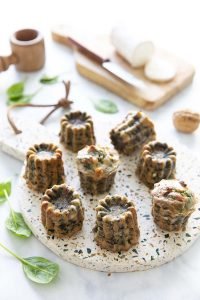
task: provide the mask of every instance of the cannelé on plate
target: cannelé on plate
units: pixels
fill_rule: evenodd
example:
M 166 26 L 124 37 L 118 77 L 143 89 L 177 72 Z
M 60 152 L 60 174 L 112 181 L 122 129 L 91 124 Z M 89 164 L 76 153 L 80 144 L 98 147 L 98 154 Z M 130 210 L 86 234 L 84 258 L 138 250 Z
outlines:
M 126 196 L 113 195 L 115 196 L 107 196 L 102 200 L 100 200 L 98 205 L 96 208 L 96 224 L 93 230 L 94 232 L 94 238 L 96 242 L 101 248 L 106 249 L 113 252 L 123 251 L 127 251 L 133 246 L 137 244 L 139 239 L 140 234 L 138 226 L 137 217 L 136 211 L 133 202 L 129 201 Z
M 118 154 L 115 150 L 108 147 L 97 146 L 92 144 L 91 146 L 87 146 L 83 149 L 78 152 L 77 159 L 77 165 L 80 178 L 81 186 L 86 192 L 94 194 L 103 193 L 109 190 L 113 184 L 114 180 L 119 164 L 119 158 Z
M 159 183 L 155 184 L 154 188 L 151 192 L 152 198 L 152 213 L 155 223 L 162 229 L 168 231 L 185 231 L 187 223 L 190 216 L 193 212 L 195 208 L 196 201 L 195 196 L 191 190 L 187 186 L 183 181 L 179 181 L 175 179 L 167 180 L 162 179 Z
M 156 135 L 153 122 L 142 112 L 129 112 L 123 121 L 110 131 L 110 136 L 112 143 L 117 150 L 122 153 L 128 155 L 138 150 L 145 144 L 148 142 L 156 139 Z
M 81 202 L 79 194 L 75 192 L 73 188 L 70 187 L 65 184 L 55 185 L 50 189 L 46 190 L 46 191 L 42 198 L 41 209 L 41 215 L 42 223 L 46 229 L 49 235 L 53 235 L 60 238 L 65 237 L 70 237 L 82 229 L 83 222 L 84 218 L 84 209 Z
M 158 182 L 163 179 L 174 178 L 176 166 L 176 154 L 175 150 L 166 143 L 162 143 L 157 141 L 153 141 L 143 146 L 139 159 L 136 171 L 136 173 L 140 179 L 144 184 L 150 188 L 153 188 L 154 184 Z
M 57 146 L 53 144 L 42 143 L 40 144 L 36 144 L 28 149 L 26 156 L 25 168 L 25 172 L 24 177 L 27 184 L 29 188 L 39 192 L 45 192 L 49 188 L 56 184 L 60 184 L 65 181 L 64 168 L 62 158 L 62 152 Z
M 60 126 L 61 126 L 60 133 L 60 142 L 63 144 L 65 148 L 74 152 L 76 152 L 85 147 L 86 145 L 90 145 L 95 144 L 96 141 L 94 133 L 94 130 L 92 118 L 87 113 L 78 111 L 76 111 L 64 115 L 61 119 Z

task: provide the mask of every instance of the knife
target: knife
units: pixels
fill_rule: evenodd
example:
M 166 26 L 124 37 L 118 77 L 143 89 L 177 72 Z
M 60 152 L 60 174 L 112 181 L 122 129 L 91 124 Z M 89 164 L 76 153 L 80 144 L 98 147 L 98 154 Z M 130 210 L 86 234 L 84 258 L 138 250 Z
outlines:
M 73 38 L 65 34 L 58 31 L 52 31 L 52 34 L 53 40 L 59 42 L 77 50 L 77 51 L 93 61 L 99 65 L 113 76 L 118 79 L 119 79 L 127 84 L 131 85 L 136 88 L 139 89 L 144 89 L 145 85 L 143 81 L 139 79 L 135 76 L 129 72 L 127 71 L 118 64 L 114 62 L 113 62 L 108 58 L 104 58 L 97 54 L 92 51 L 77 41 Z

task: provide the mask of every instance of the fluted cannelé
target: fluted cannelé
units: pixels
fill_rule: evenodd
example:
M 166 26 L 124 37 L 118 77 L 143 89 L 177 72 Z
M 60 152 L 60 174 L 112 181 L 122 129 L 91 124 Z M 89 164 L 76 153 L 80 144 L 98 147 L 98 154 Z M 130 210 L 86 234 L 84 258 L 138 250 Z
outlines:
M 140 150 L 141 147 L 148 142 L 156 139 L 156 135 L 153 122 L 142 112 L 130 112 L 121 123 L 117 125 L 114 129 L 111 130 L 110 135 L 111 140 L 113 144 L 118 151 L 127 155 L 131 154 L 135 151 Z
M 192 191 L 188 189 L 187 185 L 183 181 L 179 181 L 174 179 L 170 180 L 162 180 L 158 183 L 155 184 L 154 188 L 151 192 L 152 198 L 152 214 L 154 218 L 154 222 L 162 229 L 168 231 L 181 231 L 185 230 L 189 218 L 195 208 L 195 204 L 196 202 L 195 197 Z
M 60 184 L 65 181 L 64 170 L 62 158 L 62 153 L 60 149 L 56 145 L 52 144 L 40 143 L 42 144 L 35 144 L 34 146 L 30 147 L 26 155 L 26 161 L 25 172 L 24 177 L 29 188 L 39 192 L 44 192 L 55 184 Z
M 77 161 L 77 165 L 79 173 L 82 188 L 87 192 L 95 194 L 103 193 L 109 190 L 113 184 L 114 180 L 119 164 L 119 158 L 118 154 L 115 150 L 108 147 L 104 147 L 92 145 L 91 146 L 87 146 L 83 149 L 78 152 Z
M 76 233 L 81 230 L 83 224 L 84 216 L 84 209 L 83 209 L 79 194 L 75 192 L 73 188 L 70 187 L 65 184 L 60 185 L 55 185 L 50 189 L 46 191 L 42 198 L 41 211 L 41 216 L 42 222 L 47 231 L 48 234 L 53 235 L 60 238 L 65 237 L 70 237 Z
M 152 141 L 154 142 L 150 142 L 144 146 L 140 154 L 139 162 L 138 163 L 136 173 L 144 184 L 153 189 L 153 185 L 163 179 L 174 178 L 176 165 L 176 153 L 174 149 L 166 144 L 167 143 L 163 143 L 156 141 Z
M 105 199 L 101 200 L 96 208 L 96 224 L 94 230 L 95 240 L 101 248 L 109 250 L 113 252 L 123 251 L 127 251 L 134 245 L 138 243 L 140 233 L 138 228 L 137 217 L 136 211 L 133 203 L 123 196 L 116 195 L 114 196 L 106 196 Z
M 60 141 L 65 147 L 65 148 L 70 150 L 74 152 L 76 152 L 83 148 L 87 145 L 90 145 L 95 144 L 96 140 L 95 139 L 93 124 L 92 118 L 84 112 L 76 111 L 77 112 L 72 112 L 68 114 L 67 114 L 61 118 Z

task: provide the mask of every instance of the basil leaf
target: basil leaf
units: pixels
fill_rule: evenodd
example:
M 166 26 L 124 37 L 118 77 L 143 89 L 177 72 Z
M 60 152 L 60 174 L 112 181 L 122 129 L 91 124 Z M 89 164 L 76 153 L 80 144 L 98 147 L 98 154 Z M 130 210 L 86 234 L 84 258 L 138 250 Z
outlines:
M 44 75 L 40 78 L 39 82 L 40 80 L 40 83 L 45 84 L 54 84 L 58 82 L 59 77 L 58 75 L 56 76 L 50 76 Z
M 16 212 L 12 209 L 9 216 L 6 221 L 6 225 L 7 229 L 14 233 L 16 235 L 20 237 L 26 238 L 30 237 L 32 233 L 31 231 L 25 222 L 21 213 L 17 212 Z
M 27 257 L 29 258 L 24 258 L 22 259 L 23 269 L 26 276 L 31 280 L 37 283 L 44 284 L 46 284 L 52 281 L 57 275 L 59 271 L 59 265 L 46 259 L 42 257 Z
M 8 88 L 6 92 L 7 92 L 7 97 L 8 95 L 9 100 L 13 100 L 14 101 L 22 97 L 24 90 L 24 82 L 22 81 L 17 83 L 16 83 L 12 85 Z
M 3 203 L 6 199 L 4 191 L 5 190 L 9 196 L 11 193 L 11 183 L 9 180 L 8 182 L 4 182 L 0 183 L 0 203 Z
M 102 99 L 94 103 L 94 105 L 95 109 L 101 112 L 106 113 L 117 113 L 118 111 L 117 105 L 113 102 L 109 100 L 106 100 Z

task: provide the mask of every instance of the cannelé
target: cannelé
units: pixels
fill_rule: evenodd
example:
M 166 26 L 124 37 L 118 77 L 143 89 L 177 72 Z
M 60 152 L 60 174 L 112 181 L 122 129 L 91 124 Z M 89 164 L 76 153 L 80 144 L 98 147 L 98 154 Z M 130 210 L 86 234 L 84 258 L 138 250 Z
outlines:
M 148 142 L 156 139 L 156 135 L 153 122 L 142 112 L 130 112 L 121 123 L 117 125 L 112 131 L 111 129 L 110 136 L 112 143 L 117 150 L 122 153 L 128 155 L 138 150 L 145 144 Z
M 176 165 L 176 153 L 173 147 L 168 146 L 167 143 L 163 143 L 156 141 L 152 141 L 145 145 L 142 149 L 137 166 L 136 173 L 142 182 L 149 187 L 153 189 L 153 185 L 163 179 L 174 178 Z
M 152 214 L 154 218 L 154 222 L 162 229 L 168 231 L 185 231 L 187 223 L 190 216 L 194 210 L 196 201 L 193 193 L 187 186 L 183 181 L 179 181 L 174 179 L 170 180 L 163 180 L 155 184 L 154 188 L 151 192 L 152 198 Z
M 84 210 L 80 198 L 79 194 L 75 192 L 73 188 L 70 187 L 65 184 L 55 185 L 50 189 L 46 191 L 42 198 L 41 211 L 41 216 L 42 222 L 47 231 L 48 235 L 53 235 L 60 238 L 65 237 L 70 237 L 76 233 L 81 230 L 83 224 L 84 216 Z
M 60 135 L 60 142 L 64 145 L 66 149 L 76 152 L 83 148 L 87 145 L 90 145 L 95 144 L 96 140 L 95 138 L 92 118 L 84 112 L 76 111 L 77 112 L 72 112 L 68 114 L 65 114 L 61 119 L 60 126 L 61 124 Z
M 93 145 L 87 146 L 83 149 L 78 152 L 77 159 L 77 165 L 80 178 L 81 186 L 86 192 L 94 194 L 103 193 L 109 190 L 113 184 L 119 163 L 119 158 L 118 154 L 115 150 L 108 147 L 104 147 Z
M 65 180 L 64 170 L 62 158 L 62 152 L 56 145 L 52 144 L 40 143 L 42 144 L 36 144 L 28 149 L 26 156 L 26 160 L 25 171 L 24 177 L 29 188 L 39 192 L 45 192 L 49 188 L 56 184 L 62 184 Z
M 122 251 L 126 251 L 138 243 L 140 233 L 138 227 L 137 216 L 134 204 L 130 201 L 124 196 L 114 195 L 116 196 L 107 196 L 102 200 L 100 200 L 98 205 L 96 208 L 96 224 L 94 228 L 94 234 L 96 243 L 102 248 L 114 252 Z

